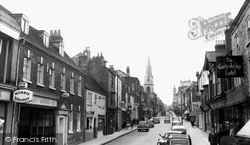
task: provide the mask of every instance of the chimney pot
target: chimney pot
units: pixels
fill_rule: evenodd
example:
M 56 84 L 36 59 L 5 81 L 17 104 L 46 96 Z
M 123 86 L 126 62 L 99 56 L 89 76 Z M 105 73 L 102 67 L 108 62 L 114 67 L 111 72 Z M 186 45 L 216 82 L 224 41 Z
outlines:
M 57 30 L 54 30 L 54 36 L 57 36 Z

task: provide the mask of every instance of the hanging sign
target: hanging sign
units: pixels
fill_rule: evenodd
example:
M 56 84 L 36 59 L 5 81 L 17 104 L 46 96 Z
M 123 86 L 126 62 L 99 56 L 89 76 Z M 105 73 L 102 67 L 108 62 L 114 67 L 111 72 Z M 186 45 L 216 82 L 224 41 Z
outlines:
M 28 90 L 16 90 L 14 93 L 13 101 L 20 103 L 24 103 L 32 101 L 33 96 L 33 92 Z
M 216 63 L 217 77 L 220 78 L 238 77 L 244 77 L 243 68 L 243 60 L 242 56 L 218 56 L 220 57 L 216 57 Z

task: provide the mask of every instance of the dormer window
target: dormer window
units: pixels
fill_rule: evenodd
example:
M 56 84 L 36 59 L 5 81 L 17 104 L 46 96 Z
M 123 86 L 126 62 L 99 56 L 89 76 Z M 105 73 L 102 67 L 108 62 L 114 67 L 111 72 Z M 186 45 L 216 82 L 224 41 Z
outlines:
M 27 17 L 24 15 L 22 15 L 21 24 L 21 28 L 24 33 L 28 35 L 29 31 L 29 21 L 28 17 Z
M 59 47 L 59 54 L 64 57 L 64 47 L 63 43 L 60 42 Z
M 43 39 L 43 43 L 47 48 L 49 45 L 49 35 L 45 30 L 42 37 Z

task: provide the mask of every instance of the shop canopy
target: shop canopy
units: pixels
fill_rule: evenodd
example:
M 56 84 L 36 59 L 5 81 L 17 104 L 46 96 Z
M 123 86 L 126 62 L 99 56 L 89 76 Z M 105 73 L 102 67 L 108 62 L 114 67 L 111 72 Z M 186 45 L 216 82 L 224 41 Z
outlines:
M 236 135 L 237 136 L 246 138 L 250 138 L 250 119 L 240 130 Z

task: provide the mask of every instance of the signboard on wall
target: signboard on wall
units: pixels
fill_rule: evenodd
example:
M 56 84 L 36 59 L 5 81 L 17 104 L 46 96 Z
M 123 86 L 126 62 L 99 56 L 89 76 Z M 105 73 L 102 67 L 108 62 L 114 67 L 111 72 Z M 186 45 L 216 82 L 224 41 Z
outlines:
M 24 103 L 32 101 L 33 96 L 33 92 L 28 90 L 16 90 L 14 93 L 13 101 L 20 103 Z
M 241 56 L 218 56 L 220 57 L 216 57 L 216 63 L 217 77 L 220 78 L 239 77 L 243 77 L 244 76 L 243 69 L 243 57 Z

